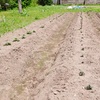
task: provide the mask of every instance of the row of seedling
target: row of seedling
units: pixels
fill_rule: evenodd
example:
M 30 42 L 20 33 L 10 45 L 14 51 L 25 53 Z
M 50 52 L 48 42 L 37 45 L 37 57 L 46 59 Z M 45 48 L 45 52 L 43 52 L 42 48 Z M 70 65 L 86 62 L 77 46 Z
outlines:
M 92 86 L 90 85 L 89 85 L 84 88 L 87 90 L 92 90 Z M 80 70 L 79 75 L 80 76 L 84 76 L 86 74 L 84 72 Z
M 84 87 L 86 90 L 92 90 L 92 86 L 90 85 L 86 85 L 88 86 Z M 86 74 L 84 72 L 80 70 L 79 75 L 80 76 L 84 76 Z M 84 51 L 84 48 L 80 49 L 83 51 Z M 82 54 L 80 57 L 84 57 Z M 83 60 L 81 63 L 84 64 Z M 84 44 L 80 45 L 83 46 L 83 45 Z M 82 38 L 83 40 L 83 37 Z
M 11 42 L 18 42 L 21 41 L 17 38 L 13 38 L 15 39 Z M 10 46 L 11 44 L 12 43 L 8 42 L 3 45 L 5 46 Z M 26 34 L 30 35 L 31 34 L 32 34 L 31 30 L 30 32 L 29 30 Z M 24 33 L 22 37 L 21 38 L 21 39 L 25 39 L 26 37 Z M 34 30 L 33 30 L 33 33 L 37 32 Z

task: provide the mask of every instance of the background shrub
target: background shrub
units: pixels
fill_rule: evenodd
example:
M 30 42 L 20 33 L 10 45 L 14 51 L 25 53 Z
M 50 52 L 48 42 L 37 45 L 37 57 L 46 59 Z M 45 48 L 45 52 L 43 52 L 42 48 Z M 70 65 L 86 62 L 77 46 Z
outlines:
M 38 0 L 38 4 L 43 5 L 41 6 L 50 5 L 53 3 L 52 0 Z
M 12 8 L 18 7 L 18 0 L 0 0 L 1 9 L 4 10 L 6 10 L 6 8 L 5 4 L 8 3 L 9 4 L 9 8 L 14 9 Z M 22 0 L 22 7 L 30 6 L 29 5 L 33 2 L 31 1 L 35 1 L 33 0 Z M 37 1 L 35 0 L 36 1 L 34 3 Z

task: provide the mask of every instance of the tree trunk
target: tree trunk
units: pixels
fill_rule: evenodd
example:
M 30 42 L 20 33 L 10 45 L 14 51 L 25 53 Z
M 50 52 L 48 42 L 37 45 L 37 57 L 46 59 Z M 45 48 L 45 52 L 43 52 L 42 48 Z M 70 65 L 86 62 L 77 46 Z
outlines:
M 60 5 L 60 0 L 57 0 L 57 4 Z
M 18 5 L 19 13 L 22 13 L 22 7 L 21 0 L 18 0 Z
M 83 5 L 85 5 L 86 4 L 86 0 L 84 0 Z

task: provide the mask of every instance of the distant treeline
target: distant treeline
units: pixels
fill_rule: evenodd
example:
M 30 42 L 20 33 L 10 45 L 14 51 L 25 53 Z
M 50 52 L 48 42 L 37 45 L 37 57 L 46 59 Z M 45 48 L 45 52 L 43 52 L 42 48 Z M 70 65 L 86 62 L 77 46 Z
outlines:
M 26 7 L 32 4 L 33 6 L 39 4 L 44 6 L 45 5 L 51 5 L 52 4 L 52 0 L 21 0 L 22 2 L 22 7 Z M 3 10 L 7 10 L 8 8 L 12 9 L 16 7 L 18 7 L 18 0 L 0 0 L 0 8 Z

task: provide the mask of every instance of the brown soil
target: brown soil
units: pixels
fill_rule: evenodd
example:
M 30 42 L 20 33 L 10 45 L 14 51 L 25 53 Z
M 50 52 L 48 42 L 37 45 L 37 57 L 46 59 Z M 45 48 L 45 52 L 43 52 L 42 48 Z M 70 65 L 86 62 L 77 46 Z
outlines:
M 0 100 L 100 100 L 100 43 L 100 13 L 65 13 L 67 14 L 55 15 L 51 16 L 45 19 L 35 22 L 30 25 L 18 30 L 6 34 L 0 38 Z M 5 43 L 12 43 L 8 46 L 4 46 Z M 16 38 L 21 41 L 12 42 Z M 28 30 L 32 32 L 32 34 L 27 34 Z M 24 34 L 25 39 L 22 38 Z

